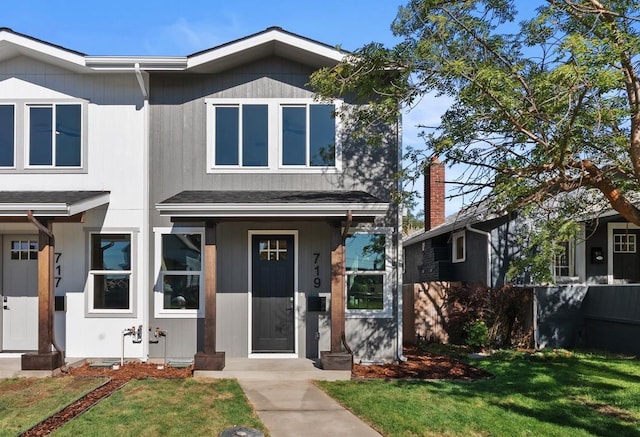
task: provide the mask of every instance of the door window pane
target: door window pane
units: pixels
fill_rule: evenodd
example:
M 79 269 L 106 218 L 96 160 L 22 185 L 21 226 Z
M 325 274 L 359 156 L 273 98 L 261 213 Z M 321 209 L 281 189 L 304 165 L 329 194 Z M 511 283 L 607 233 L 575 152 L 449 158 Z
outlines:
M 32 107 L 30 110 L 30 120 L 29 137 L 30 141 L 29 150 L 29 165 L 52 165 L 52 107 Z
M 243 166 L 268 166 L 268 109 L 267 105 L 243 105 L 242 127 L 243 137 L 243 149 L 242 156 Z
M 55 138 L 56 144 L 56 166 L 81 166 L 81 109 L 80 105 L 58 105 L 56 108 L 56 134 Z
M 239 142 L 239 107 L 215 107 L 215 165 L 238 165 L 239 161 L 239 150 L 238 146 Z
M 14 105 L 0 105 L 0 167 L 10 167 L 14 166 L 14 159 L 15 141 L 14 137 L 15 133 L 14 112 Z
M 306 107 L 282 107 L 282 165 L 306 165 Z
M 333 116 L 334 110 L 334 105 L 310 105 L 310 144 L 309 149 L 311 166 L 331 166 L 335 165 L 335 120 Z

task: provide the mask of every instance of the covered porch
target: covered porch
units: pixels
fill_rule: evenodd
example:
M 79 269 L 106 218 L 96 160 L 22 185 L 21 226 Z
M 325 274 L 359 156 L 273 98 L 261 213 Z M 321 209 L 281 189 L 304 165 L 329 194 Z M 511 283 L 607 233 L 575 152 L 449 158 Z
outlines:
M 388 213 L 389 204 L 367 193 L 355 191 L 215 191 L 184 191 L 155 205 L 161 216 L 169 217 L 175 225 L 201 223 L 204 228 L 204 322 L 201 331 L 202 341 L 198 341 L 198 350 L 194 358 L 195 371 L 221 371 L 225 366 L 225 353 L 216 343 L 216 336 L 220 339 L 219 312 L 216 304 L 222 279 L 232 273 L 228 269 L 220 271 L 219 227 L 226 229 L 235 226 L 244 233 L 234 244 L 243 245 L 249 256 L 241 257 L 242 269 L 248 277 L 247 287 L 251 295 L 251 272 L 247 266 L 252 264 L 251 252 L 266 247 L 265 259 L 278 256 L 278 249 L 270 252 L 268 238 L 264 241 L 259 238 L 272 235 L 286 243 L 286 235 L 292 235 L 291 244 L 296 247 L 294 266 L 296 278 L 298 274 L 298 231 L 294 224 L 307 223 L 317 223 L 328 227 L 327 239 L 330 250 L 327 256 L 330 302 L 337 302 L 342 304 L 331 304 L 328 313 L 330 321 L 330 337 L 328 350 L 320 352 L 323 369 L 351 369 L 352 356 L 345 341 L 345 239 L 353 227 L 360 223 L 370 223 Z M 301 252 L 307 251 L 301 264 L 305 268 L 311 270 L 312 250 L 303 246 Z M 251 338 L 249 333 L 249 356 L 260 362 L 260 354 L 252 354 Z M 294 345 L 290 358 L 304 359 Z M 294 282 L 295 293 L 299 292 L 297 278 Z M 306 326 L 302 326 L 293 333 L 304 332 Z M 297 305 L 294 319 L 299 317 Z M 254 308 L 249 302 L 248 312 Z M 261 261 L 257 256 L 254 265 Z M 238 315 L 250 319 L 246 314 Z M 265 330 L 270 329 L 266 321 Z M 264 346 L 264 352 L 271 346 Z M 277 354 L 269 358 L 278 358 Z
M 21 371 L 49 371 L 60 367 L 64 362 L 64 352 L 57 344 L 54 331 L 55 285 L 56 278 L 55 265 L 56 256 L 53 223 L 83 223 L 86 211 L 109 203 L 109 192 L 105 191 L 0 191 L 0 237 L 6 236 L 8 241 L 3 244 L 0 269 L 2 280 L 2 297 L 3 303 L 0 351 L 4 352 L 14 349 L 27 352 L 20 354 Z M 16 268 L 10 263 L 21 261 L 34 265 L 21 276 L 11 274 Z M 34 340 L 13 341 L 20 332 L 33 333 Z M 9 237 L 16 234 L 38 234 L 34 239 L 18 237 L 9 241 Z M 36 283 L 33 291 L 27 283 Z

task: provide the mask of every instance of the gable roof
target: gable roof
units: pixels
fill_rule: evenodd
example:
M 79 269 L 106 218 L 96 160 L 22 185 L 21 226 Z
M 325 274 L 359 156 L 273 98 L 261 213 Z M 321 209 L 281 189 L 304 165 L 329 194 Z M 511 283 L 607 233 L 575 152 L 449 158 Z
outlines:
M 348 52 L 314 40 L 286 31 L 279 27 L 270 27 L 265 30 L 209 49 L 192 54 L 187 57 L 187 69 L 193 72 L 204 72 L 211 73 L 225 70 L 241 64 L 272 55 L 294 60 L 301 63 L 317 68 L 333 65 L 342 60 Z
M 9 28 L 5 27 L 0 27 L 0 62 L 19 56 L 24 56 L 32 58 L 67 69 L 78 72 L 88 71 L 85 62 L 85 56 L 83 53 L 65 48 L 61 46 L 46 42 L 30 36 L 16 32 Z

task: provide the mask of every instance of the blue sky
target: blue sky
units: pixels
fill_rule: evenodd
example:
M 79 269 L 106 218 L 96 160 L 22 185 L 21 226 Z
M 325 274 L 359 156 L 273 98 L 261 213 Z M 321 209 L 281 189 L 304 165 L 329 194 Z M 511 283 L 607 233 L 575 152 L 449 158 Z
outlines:
M 4 0 L 0 17 L 0 25 L 42 40 L 91 55 L 188 55 L 275 26 L 332 45 L 338 45 L 347 50 L 353 50 L 371 41 L 376 41 L 390 46 L 399 41 L 393 37 L 390 26 L 403 0 L 328 0 L 316 1 L 294 0 L 230 0 L 134 1 L 112 0 L 107 1 L 37 0 L 8 1 Z M 418 123 L 433 125 L 437 123 L 439 115 L 447 105 L 447 101 L 424 98 L 418 107 L 404 115 L 403 140 L 404 145 L 417 146 L 421 144 L 416 127 Z M 447 203 L 447 214 L 455 212 L 460 206 L 460 199 Z

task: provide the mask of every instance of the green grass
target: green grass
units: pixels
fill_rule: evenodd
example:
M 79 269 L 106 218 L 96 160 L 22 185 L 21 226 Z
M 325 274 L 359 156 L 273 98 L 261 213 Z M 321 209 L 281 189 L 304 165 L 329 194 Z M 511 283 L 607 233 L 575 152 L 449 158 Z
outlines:
M 45 378 L 41 379 L 27 378 L 0 380 L 0 436 L 14 436 L 20 434 L 100 385 L 107 380 L 103 378 L 71 377 L 63 378 Z
M 69 422 L 52 435 L 59 436 L 182 436 L 217 435 L 223 430 L 232 426 L 245 426 L 261 429 L 266 435 L 266 430 L 253 411 L 238 383 L 234 380 L 205 380 L 189 379 L 177 380 L 148 379 L 133 381 L 98 404 L 84 414 Z
M 620 357 L 562 352 L 534 355 L 512 352 L 501 352 L 476 364 L 492 373 L 496 378 L 472 382 L 382 381 L 317 382 L 323 389 L 386 436 L 480 435 L 485 436 L 640 436 L 640 361 Z

